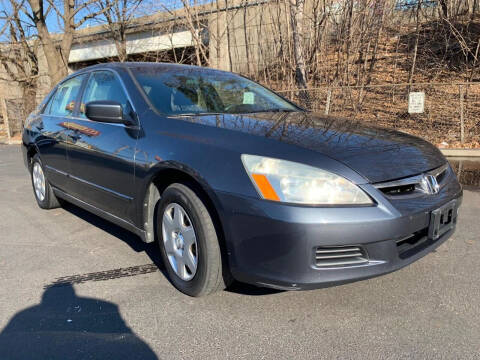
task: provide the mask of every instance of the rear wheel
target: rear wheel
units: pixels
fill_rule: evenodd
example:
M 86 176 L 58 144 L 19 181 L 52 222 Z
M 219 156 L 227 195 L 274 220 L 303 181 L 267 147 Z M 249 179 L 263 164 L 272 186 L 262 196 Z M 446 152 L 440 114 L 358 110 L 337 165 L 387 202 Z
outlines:
M 31 177 L 34 194 L 37 202 L 40 207 L 44 209 L 52 209 L 61 206 L 53 191 L 45 175 L 44 168 L 39 156 L 37 154 L 32 158 L 31 173 Z
M 216 231 L 211 217 L 205 205 L 193 190 L 184 185 L 176 183 L 169 186 L 163 193 L 159 203 L 157 215 L 157 229 L 160 248 L 162 257 L 171 282 L 177 289 L 190 296 L 203 296 L 225 288 L 226 286 L 223 277 L 221 252 Z

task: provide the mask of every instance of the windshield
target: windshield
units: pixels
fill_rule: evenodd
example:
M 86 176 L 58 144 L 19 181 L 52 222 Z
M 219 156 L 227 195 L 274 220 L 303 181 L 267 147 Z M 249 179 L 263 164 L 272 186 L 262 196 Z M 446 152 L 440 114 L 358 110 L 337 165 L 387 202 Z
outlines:
M 139 67 L 131 70 L 145 93 L 151 102 L 159 112 L 170 115 L 190 115 L 219 113 L 224 114 L 232 114 L 273 111 L 299 111 L 299 109 L 269 90 L 254 82 L 236 74 L 207 69 L 201 70 L 195 69 L 167 70 L 160 67 Z

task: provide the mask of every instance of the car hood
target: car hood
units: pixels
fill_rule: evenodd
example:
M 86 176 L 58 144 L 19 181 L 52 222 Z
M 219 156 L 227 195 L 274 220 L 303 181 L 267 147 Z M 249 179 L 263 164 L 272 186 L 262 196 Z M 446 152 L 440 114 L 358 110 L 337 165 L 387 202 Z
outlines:
M 324 116 L 308 112 L 273 112 L 237 115 L 226 114 L 222 115 L 211 115 L 188 117 L 189 121 L 247 133 L 291 144 L 321 153 L 343 163 L 362 175 L 372 183 L 379 182 L 411 176 L 439 167 L 445 163 L 445 159 L 439 150 L 433 145 L 422 139 L 400 132 L 373 126 L 366 126 L 358 121 Z

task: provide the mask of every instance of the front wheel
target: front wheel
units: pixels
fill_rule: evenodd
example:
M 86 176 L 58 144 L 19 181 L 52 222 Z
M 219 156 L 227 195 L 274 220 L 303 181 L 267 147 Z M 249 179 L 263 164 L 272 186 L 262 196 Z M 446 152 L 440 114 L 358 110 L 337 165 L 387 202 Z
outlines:
M 226 284 L 223 278 L 221 251 L 215 227 L 209 212 L 202 201 L 193 190 L 182 184 L 175 183 L 169 186 L 163 193 L 158 207 L 157 218 L 157 224 L 158 238 L 162 257 L 170 280 L 176 288 L 187 295 L 199 297 L 225 288 Z

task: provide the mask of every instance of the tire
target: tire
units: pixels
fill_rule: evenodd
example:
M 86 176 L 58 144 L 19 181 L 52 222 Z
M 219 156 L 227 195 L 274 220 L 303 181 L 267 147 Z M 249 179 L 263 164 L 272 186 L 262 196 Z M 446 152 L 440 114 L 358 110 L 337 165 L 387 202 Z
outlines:
M 38 154 L 35 154 L 32 160 L 30 171 L 31 175 L 31 179 L 34 195 L 36 200 L 39 207 L 43 209 L 52 209 L 60 207 L 60 203 L 53 191 L 45 175 L 44 167 L 42 163 Z M 38 184 L 39 178 L 43 178 L 43 193 L 38 191 L 40 190 L 36 187 L 35 178 Z M 40 174 L 37 172 L 41 170 L 41 174 L 39 176 L 34 173 Z
M 191 188 L 183 184 L 175 183 L 165 189 L 159 202 L 156 218 L 156 229 L 161 255 L 170 281 L 178 290 L 190 296 L 197 297 L 204 296 L 226 288 L 223 271 L 221 250 L 213 221 L 205 205 Z M 195 244 L 193 245 L 191 229 L 193 232 Z M 197 260 L 188 262 L 189 256 Z M 185 214 L 178 218 L 183 209 Z M 193 265 L 190 270 L 189 263 Z

